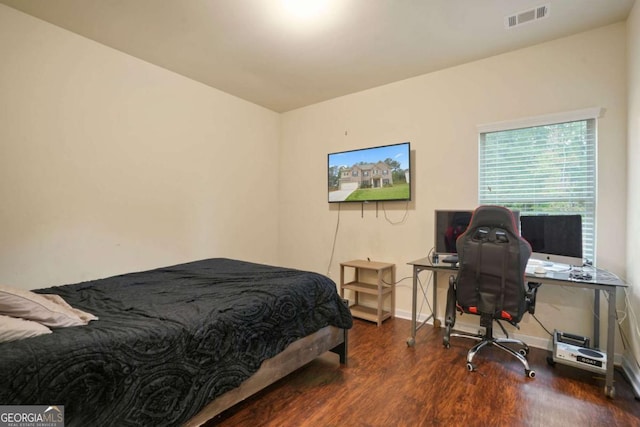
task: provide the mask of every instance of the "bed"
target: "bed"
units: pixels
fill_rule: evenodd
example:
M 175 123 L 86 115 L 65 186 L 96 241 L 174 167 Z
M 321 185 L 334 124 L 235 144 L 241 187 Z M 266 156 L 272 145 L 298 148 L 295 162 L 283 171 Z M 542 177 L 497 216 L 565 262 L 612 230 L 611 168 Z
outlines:
M 107 425 L 130 426 L 199 425 L 240 401 L 329 350 L 337 352 L 342 363 L 346 362 L 347 330 L 353 325 L 350 312 L 337 293 L 335 283 L 325 276 L 310 272 L 221 258 L 215 258 L 75 284 L 36 290 L 37 294 L 57 294 L 73 307 L 99 317 L 87 325 L 54 329 L 51 334 L 0 344 L 0 402 L 5 405 L 64 405 L 66 426 Z

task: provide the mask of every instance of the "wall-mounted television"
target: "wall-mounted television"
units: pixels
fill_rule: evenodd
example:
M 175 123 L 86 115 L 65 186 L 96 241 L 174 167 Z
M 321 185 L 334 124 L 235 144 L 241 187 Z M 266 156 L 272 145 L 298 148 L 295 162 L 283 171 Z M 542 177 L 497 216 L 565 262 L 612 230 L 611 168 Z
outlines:
M 410 142 L 332 153 L 328 154 L 328 203 L 351 202 L 411 201 L 411 185 Z
M 583 262 L 582 221 L 581 215 L 542 215 L 526 216 L 520 216 L 521 233 L 522 237 L 529 242 L 532 248 L 531 258 L 556 263 L 567 264 L 575 266 L 582 266 Z

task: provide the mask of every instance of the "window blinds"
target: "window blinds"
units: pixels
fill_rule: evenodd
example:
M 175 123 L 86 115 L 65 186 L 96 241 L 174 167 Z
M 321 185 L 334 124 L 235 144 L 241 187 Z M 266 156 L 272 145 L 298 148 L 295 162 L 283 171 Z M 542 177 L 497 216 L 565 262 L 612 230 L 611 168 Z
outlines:
M 551 214 L 582 214 L 583 232 L 583 257 L 594 261 L 596 177 L 596 119 L 587 119 L 547 125 L 480 133 L 479 174 L 479 203 L 501 205 L 520 211 L 520 215 Z

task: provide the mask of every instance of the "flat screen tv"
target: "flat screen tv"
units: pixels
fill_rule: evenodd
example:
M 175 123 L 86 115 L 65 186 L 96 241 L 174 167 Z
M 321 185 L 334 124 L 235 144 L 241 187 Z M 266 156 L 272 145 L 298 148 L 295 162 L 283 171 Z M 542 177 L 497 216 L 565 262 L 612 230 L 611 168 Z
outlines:
M 407 201 L 411 200 L 411 187 L 410 142 L 332 153 L 328 154 L 328 199 L 329 203 L 352 202 Z
M 583 262 L 582 221 L 581 215 L 542 215 L 526 216 L 520 216 L 521 236 L 528 241 L 532 248 L 531 258 L 556 263 L 567 264 L 575 266 L 582 266 Z

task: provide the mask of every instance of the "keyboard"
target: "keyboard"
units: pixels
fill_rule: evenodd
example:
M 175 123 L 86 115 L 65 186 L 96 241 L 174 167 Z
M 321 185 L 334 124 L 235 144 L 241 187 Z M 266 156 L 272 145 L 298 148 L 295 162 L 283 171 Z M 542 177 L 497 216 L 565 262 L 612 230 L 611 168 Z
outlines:
M 450 255 L 441 259 L 441 262 L 453 264 L 458 263 L 459 260 L 458 255 Z

